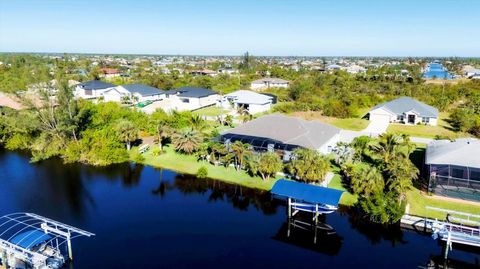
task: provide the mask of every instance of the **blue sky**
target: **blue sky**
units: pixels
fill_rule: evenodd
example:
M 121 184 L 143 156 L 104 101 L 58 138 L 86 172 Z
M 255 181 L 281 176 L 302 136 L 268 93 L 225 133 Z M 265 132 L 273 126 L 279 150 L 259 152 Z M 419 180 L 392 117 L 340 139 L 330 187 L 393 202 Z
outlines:
M 480 56 L 480 0 L 343 0 L 317 1 L 297 0 L 161 0 L 153 1 L 143 0 L 117 1 L 103 0 L 92 1 L 52 0 L 0 0 L 0 51 L 31 52 L 52 52 L 172 54 L 239 55 L 246 51 L 254 55 L 333 56 Z

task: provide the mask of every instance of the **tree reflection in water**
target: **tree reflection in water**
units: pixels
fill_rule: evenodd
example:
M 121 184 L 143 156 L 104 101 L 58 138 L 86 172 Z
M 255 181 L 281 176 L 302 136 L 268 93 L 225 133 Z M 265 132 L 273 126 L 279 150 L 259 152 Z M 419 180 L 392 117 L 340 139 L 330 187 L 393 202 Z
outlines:
M 384 225 L 373 223 L 363 214 L 355 207 L 343 207 L 341 206 L 337 212 L 342 215 L 347 216 L 352 228 L 358 231 L 365 236 L 373 244 L 378 244 L 383 240 L 391 242 L 392 246 L 399 244 L 407 244 L 408 242 L 403 239 L 404 234 L 399 225 L 395 224 L 389 225 Z
M 272 200 L 269 192 L 247 188 L 238 185 L 234 185 L 210 179 L 199 179 L 194 176 L 181 174 L 176 174 L 173 179 L 173 184 L 170 180 L 163 178 L 163 173 L 160 171 L 160 181 L 158 187 L 151 191 L 154 194 L 163 197 L 168 191 L 177 190 L 185 195 L 194 194 L 204 194 L 209 202 L 222 201 L 226 201 L 231 204 L 235 208 L 241 210 L 247 210 L 251 206 L 259 210 L 266 215 L 276 214 L 278 205 L 279 205 L 278 201 Z

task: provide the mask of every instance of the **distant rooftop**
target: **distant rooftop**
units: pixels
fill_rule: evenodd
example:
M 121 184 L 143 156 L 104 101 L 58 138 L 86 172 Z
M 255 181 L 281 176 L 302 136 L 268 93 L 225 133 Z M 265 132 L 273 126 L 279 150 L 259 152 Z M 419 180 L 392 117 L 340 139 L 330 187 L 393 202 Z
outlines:
M 108 88 L 115 87 L 115 85 L 110 83 L 105 82 L 100 80 L 90 80 L 79 85 L 84 89 L 89 90 L 107 89 Z
M 142 84 L 129 84 L 125 85 L 120 85 L 128 91 L 132 93 L 137 93 L 141 95 L 142 96 L 148 96 L 157 95 L 165 93 L 165 91 L 158 89 L 157 88 Z
M 414 99 L 410 97 L 401 97 L 391 101 L 377 105 L 372 110 L 379 108 L 382 108 L 391 112 L 397 115 L 401 115 L 402 114 L 409 111 L 413 111 L 418 113 L 420 117 L 433 117 L 437 118 L 439 113 L 437 109 L 431 106 L 425 104 Z
M 197 87 L 182 87 L 175 90 L 175 91 L 179 93 L 178 96 L 183 97 L 188 97 L 199 98 L 208 96 L 216 94 L 218 94 L 214 91 L 209 89 Z
M 233 98 L 236 103 L 247 104 L 258 104 L 262 105 L 264 104 L 271 103 L 274 98 L 271 96 L 247 90 L 237 90 L 224 96 L 228 98 Z

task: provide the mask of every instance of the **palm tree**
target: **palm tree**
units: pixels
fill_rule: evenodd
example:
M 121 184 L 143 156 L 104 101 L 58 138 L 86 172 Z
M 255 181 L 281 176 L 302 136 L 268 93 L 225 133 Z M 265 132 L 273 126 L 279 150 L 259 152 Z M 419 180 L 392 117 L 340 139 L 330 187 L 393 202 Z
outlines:
M 250 145 L 245 143 L 245 144 L 240 141 L 235 141 L 230 147 L 231 151 L 234 153 L 235 159 L 235 166 L 236 170 L 238 170 L 242 169 L 244 161 L 246 156 L 251 153 L 250 146 Z
M 391 133 L 387 133 L 379 136 L 378 140 L 375 144 L 370 144 L 370 149 L 378 156 L 382 159 L 384 164 L 388 164 L 390 161 L 395 155 L 395 154 L 399 152 L 399 147 L 400 143 L 399 138 L 397 135 Z
M 293 155 L 296 157 L 291 161 L 290 167 L 291 173 L 299 179 L 306 182 L 320 182 L 324 180 L 325 176 L 328 171 L 330 167 L 328 159 L 325 156 L 314 150 L 306 149 L 299 149 L 294 149 Z
M 222 125 L 226 125 L 230 127 L 233 127 L 233 116 L 231 115 L 227 115 L 224 120 L 224 124 Z
M 238 106 L 237 111 L 237 112 L 240 116 L 240 119 L 241 117 L 243 123 L 249 122 L 248 121 L 253 119 L 253 116 L 250 114 L 249 113 L 247 109 L 244 109 L 246 108 L 242 106 Z
M 127 149 L 128 150 L 132 149 L 131 148 L 131 142 L 135 141 L 138 137 L 139 130 L 138 129 L 131 121 L 127 120 L 124 119 L 119 121 L 116 126 L 116 130 L 119 134 L 119 138 L 122 142 L 126 143 Z
M 212 153 L 210 157 L 210 162 L 216 166 L 219 164 L 221 157 L 227 154 L 228 153 L 226 148 L 224 144 L 218 143 L 213 143 L 210 148 Z
M 366 136 L 358 136 L 360 137 L 356 137 L 351 143 L 351 146 L 354 150 L 356 159 L 362 159 L 365 155 L 369 147 L 370 143 L 372 139 L 370 137 Z
M 269 152 L 256 155 L 252 155 L 248 162 L 248 168 L 253 176 L 259 174 L 264 181 L 268 180 L 272 176 L 273 176 L 282 169 L 283 164 L 278 155 L 272 152 Z
M 206 124 L 204 119 L 199 115 L 197 114 L 195 114 L 191 116 L 190 121 L 191 125 L 193 129 L 200 132 L 204 130 L 206 128 Z
M 399 157 L 393 161 L 386 167 L 386 171 L 388 174 L 387 185 L 388 189 L 397 193 L 400 198 L 400 202 L 404 200 L 407 191 L 412 188 L 412 181 L 418 179 L 419 170 L 417 168 L 408 158 L 403 157 Z
M 173 131 L 166 123 L 165 121 L 160 121 L 157 125 L 157 135 L 158 145 L 161 151 L 163 148 L 163 146 L 166 140 L 172 135 Z
M 196 131 L 192 129 L 187 129 L 174 134 L 173 137 L 173 143 L 175 147 L 176 150 L 187 154 L 191 154 L 196 151 L 197 147 L 198 148 L 202 141 L 202 136 Z
M 354 171 L 351 177 L 351 182 L 354 193 L 369 196 L 372 194 L 383 191 L 384 187 L 384 182 L 382 174 L 374 167 L 370 166 L 362 166 L 356 171 Z

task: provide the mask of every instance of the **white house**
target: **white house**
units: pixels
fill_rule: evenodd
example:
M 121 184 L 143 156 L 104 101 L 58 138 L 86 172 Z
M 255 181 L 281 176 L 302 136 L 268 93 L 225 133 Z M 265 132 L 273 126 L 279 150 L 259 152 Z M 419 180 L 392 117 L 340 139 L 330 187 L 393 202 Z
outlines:
M 467 65 L 463 67 L 462 70 L 465 77 L 470 78 L 477 76 L 480 76 L 480 69 L 478 69 L 472 66 L 468 65 Z
M 128 84 L 126 85 L 121 85 L 108 90 L 103 93 L 103 97 L 105 101 L 122 102 L 126 98 L 132 101 L 136 99 L 135 101 L 141 102 L 150 101 L 156 101 L 161 100 L 166 98 L 165 91 L 147 85 L 139 84 Z
M 439 113 L 437 109 L 409 97 L 400 97 L 400 98 L 375 106 L 369 113 L 369 120 L 371 121 L 396 122 L 413 125 L 416 124 L 422 124 L 435 126 L 437 123 Z
M 351 65 L 346 68 L 346 72 L 352 74 L 362 73 L 366 72 L 366 69 L 364 67 L 357 65 Z
M 94 99 L 103 96 L 103 93 L 107 91 L 116 87 L 114 84 L 109 83 L 98 80 L 92 80 L 76 85 L 74 93 L 75 97 L 79 98 L 88 99 Z
M 217 105 L 220 100 L 220 95 L 217 93 L 211 90 L 203 88 L 189 87 L 184 87 L 177 89 L 166 92 L 166 100 L 157 105 L 165 111 L 170 111 L 174 110 L 181 111 L 190 110 L 188 111 L 196 110 L 201 108 L 210 106 Z
M 252 115 L 258 113 L 270 110 L 275 98 L 273 96 L 262 94 L 256 92 L 245 90 L 239 90 L 223 96 L 221 102 L 221 106 L 224 108 L 241 108 L 245 109 L 248 113 Z
M 334 71 L 341 70 L 342 68 L 342 66 L 335 64 L 331 64 L 329 65 L 325 68 L 329 71 Z
M 290 83 L 289 81 L 283 79 L 275 78 L 263 78 L 253 81 L 251 84 L 251 89 L 254 90 L 259 90 L 271 88 L 288 88 Z
M 216 71 L 220 74 L 229 74 L 227 75 L 237 74 L 238 72 L 238 70 L 236 69 L 230 68 L 232 67 L 229 67 L 225 68 L 221 68 Z

